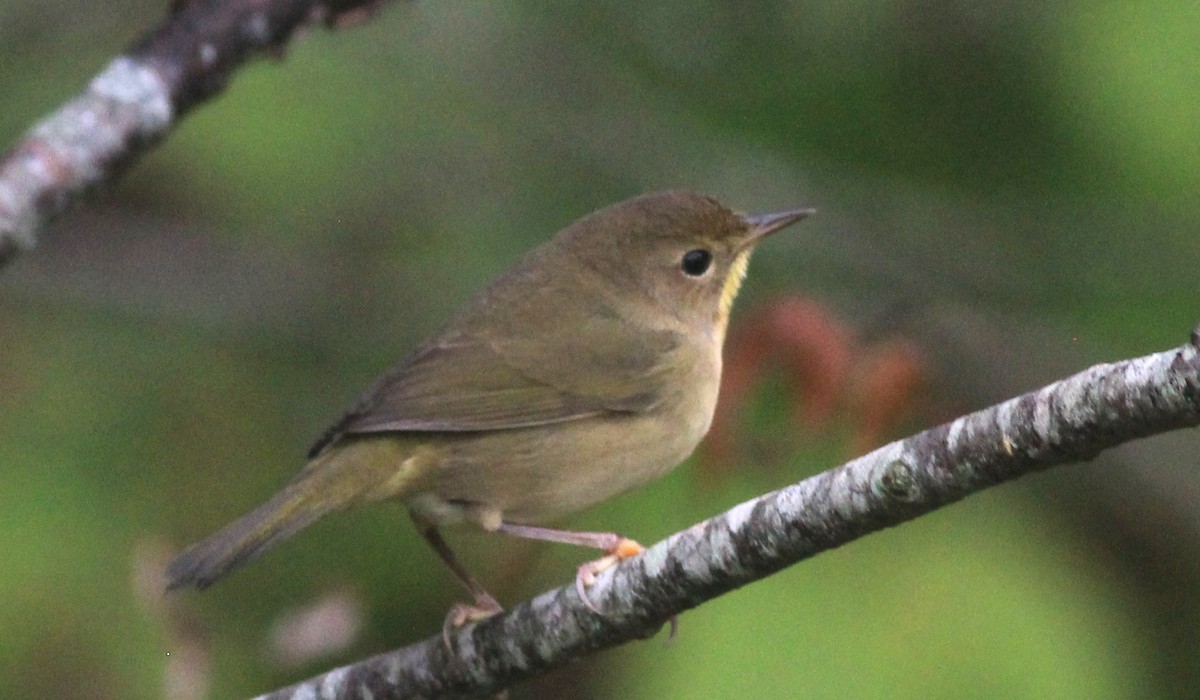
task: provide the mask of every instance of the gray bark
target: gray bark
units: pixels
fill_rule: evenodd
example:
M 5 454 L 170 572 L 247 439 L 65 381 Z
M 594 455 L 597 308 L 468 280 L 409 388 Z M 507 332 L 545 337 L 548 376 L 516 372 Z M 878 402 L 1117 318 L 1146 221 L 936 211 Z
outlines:
M 41 228 L 96 186 L 110 180 L 168 133 L 188 110 L 220 92 L 238 67 L 256 55 L 280 55 L 298 29 L 318 22 L 337 27 L 371 13 L 383 0 L 178 0 L 166 21 L 103 69 L 80 94 L 35 125 L 0 158 L 0 266 L 34 245 Z
M 1200 329 L 1186 344 L 1172 351 L 1095 367 L 1050 385 L 885 446 L 851 462 L 747 502 L 678 533 L 601 574 L 588 596 L 605 614 L 597 616 L 580 599 L 573 584 L 543 594 L 497 616 L 457 630 L 448 649 L 440 634 L 408 647 L 370 658 L 261 697 L 266 700 L 354 698 L 454 698 L 490 695 L 521 680 L 596 651 L 654 634 L 670 618 L 713 598 L 861 536 L 908 521 L 988 487 L 1057 465 L 1088 460 L 1102 451 L 1141 437 L 1200 424 Z

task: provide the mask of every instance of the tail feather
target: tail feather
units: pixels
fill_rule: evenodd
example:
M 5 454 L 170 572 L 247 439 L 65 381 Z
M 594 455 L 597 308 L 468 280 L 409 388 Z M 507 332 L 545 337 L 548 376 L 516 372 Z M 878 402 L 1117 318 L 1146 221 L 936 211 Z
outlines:
M 264 504 L 178 555 L 167 568 L 167 591 L 190 586 L 202 589 L 236 568 L 246 563 L 314 522 L 335 508 L 337 504 L 324 504 L 310 496 L 310 489 L 302 482 L 291 484 Z
M 202 589 L 328 514 L 365 500 L 402 497 L 419 473 L 414 460 L 410 459 L 410 446 L 394 437 L 377 437 L 348 440 L 324 451 L 312 460 L 298 476 L 281 491 L 265 503 L 207 538 L 185 550 L 171 562 L 167 570 L 167 591 L 191 586 Z

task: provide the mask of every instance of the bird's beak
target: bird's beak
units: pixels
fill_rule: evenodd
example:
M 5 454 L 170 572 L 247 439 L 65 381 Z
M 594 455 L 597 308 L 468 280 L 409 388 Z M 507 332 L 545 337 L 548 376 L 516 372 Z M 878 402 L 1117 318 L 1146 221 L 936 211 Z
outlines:
M 816 210 L 811 208 L 788 211 L 779 213 L 744 215 L 740 216 L 749 227 L 749 235 L 746 242 L 747 247 L 755 245 L 765 237 L 801 220 L 809 215 L 813 214 Z

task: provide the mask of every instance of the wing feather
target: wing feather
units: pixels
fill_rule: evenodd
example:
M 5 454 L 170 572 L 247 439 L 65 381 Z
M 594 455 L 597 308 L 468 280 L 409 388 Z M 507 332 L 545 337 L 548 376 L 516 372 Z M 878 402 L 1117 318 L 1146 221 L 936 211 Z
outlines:
M 679 346 L 678 334 L 670 332 L 633 332 L 613 317 L 587 320 L 576 333 L 546 332 L 518 337 L 489 338 L 481 334 L 457 334 L 425 345 L 367 391 L 356 405 L 320 438 L 309 452 L 313 457 L 343 435 L 408 431 L 460 432 L 515 429 L 582 419 L 610 412 L 639 412 L 651 409 L 660 397 L 662 356 Z

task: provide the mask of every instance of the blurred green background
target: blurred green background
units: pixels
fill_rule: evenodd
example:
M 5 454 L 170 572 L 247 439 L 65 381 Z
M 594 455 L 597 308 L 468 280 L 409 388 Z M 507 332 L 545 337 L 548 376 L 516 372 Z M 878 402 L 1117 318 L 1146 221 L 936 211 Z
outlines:
M 687 185 L 749 211 L 815 206 L 820 214 L 759 251 L 731 333 L 744 333 L 754 310 L 788 295 L 812 300 L 868 350 L 902 339 L 920 349 L 923 384 L 884 438 L 1002 399 L 1094 363 L 1178 346 L 1200 316 L 1200 6 L 1193 2 L 850 2 L 835 3 L 623 2 L 389 3 L 372 22 L 337 33 L 313 31 L 280 61 L 255 62 L 120 181 L 56 224 L 33 251 L 0 272 L 0 698 L 228 698 L 260 693 L 342 663 L 432 636 L 459 591 L 395 505 L 331 518 L 205 593 L 161 597 L 156 576 L 170 553 L 259 503 L 299 468 L 306 447 L 358 392 L 520 253 L 587 211 L 645 191 Z M 636 643 L 515 689 L 514 697 L 1188 698 L 1200 682 L 1200 435 L 1192 432 L 1140 442 L 1097 460 L 1012 484 L 808 562 L 683 615 L 678 640 Z M 578 528 L 617 529 L 648 543 L 760 493 L 838 464 L 860 448 L 861 414 L 849 409 L 814 427 L 789 423 L 790 395 L 768 389 L 755 398 L 731 460 L 683 467 L 661 482 L 573 519 Z M 99 3 L 9 0 L 0 7 L 0 139 L 7 143 L 78 90 L 114 55 L 161 21 L 168 3 L 127 0 Z M 463 557 L 505 602 L 567 582 L 586 552 L 450 533 Z

